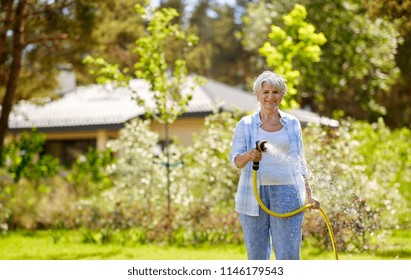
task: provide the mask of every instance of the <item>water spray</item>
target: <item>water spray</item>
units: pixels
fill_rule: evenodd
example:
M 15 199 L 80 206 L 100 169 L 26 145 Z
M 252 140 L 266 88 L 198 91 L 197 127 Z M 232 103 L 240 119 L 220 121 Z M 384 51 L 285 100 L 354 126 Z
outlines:
M 261 200 L 259 195 L 257 183 L 257 172 L 259 168 L 259 162 L 253 162 L 252 169 L 253 167 L 253 184 L 254 194 L 256 198 L 258 203 L 263 210 L 270 215 L 279 218 L 287 218 L 297 214 L 308 209 L 313 208 L 314 204 L 306 204 L 299 208 L 293 211 L 286 213 L 278 213 L 274 212 L 267 208 Z M 330 221 L 324 210 L 320 207 L 318 210 L 322 216 L 327 226 L 332 245 L 336 260 L 338 260 L 338 254 L 336 246 L 334 234 L 331 225 Z M 266 140 L 256 141 L 256 149 L 261 152 L 267 152 L 267 147 L 268 141 Z

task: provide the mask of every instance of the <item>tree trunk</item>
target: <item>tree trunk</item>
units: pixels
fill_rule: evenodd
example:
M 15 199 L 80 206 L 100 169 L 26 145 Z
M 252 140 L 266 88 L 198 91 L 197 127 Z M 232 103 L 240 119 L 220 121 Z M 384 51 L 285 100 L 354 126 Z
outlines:
M 0 155 L 2 154 L 4 143 L 4 141 L 8 127 L 9 116 L 11 112 L 13 104 L 13 99 L 15 95 L 17 88 L 17 84 L 19 77 L 21 68 L 22 60 L 22 56 L 24 45 L 24 32 L 25 22 L 27 15 L 27 5 L 29 0 L 22 0 L 18 2 L 15 14 L 15 19 L 14 26 L 13 30 L 12 61 L 6 87 L 5 95 L 2 102 L 2 107 L 0 119 Z M 0 162 L 0 166 L 4 163 Z
M 167 161 L 166 165 L 167 187 L 167 223 L 168 243 L 170 244 L 172 243 L 173 227 L 173 219 L 171 203 L 171 185 L 170 170 L 170 166 L 171 162 L 170 162 L 169 131 L 169 124 L 167 121 L 165 124 L 165 141 L 166 155 Z
M 6 11 L 5 19 L 4 22 L 2 30 L 0 32 L 0 65 L 4 64 L 6 60 L 7 56 L 6 46 L 7 32 L 11 29 L 12 23 L 13 2 L 12 0 L 8 0 L 3 4 Z M 5 84 L 5 82 L 1 78 L 0 82 L 4 82 L 3 84 Z

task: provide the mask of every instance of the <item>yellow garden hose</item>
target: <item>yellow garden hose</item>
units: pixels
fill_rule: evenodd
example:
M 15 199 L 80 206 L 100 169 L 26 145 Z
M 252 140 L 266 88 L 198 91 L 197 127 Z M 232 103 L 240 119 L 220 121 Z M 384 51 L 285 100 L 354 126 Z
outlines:
M 258 161 L 253 164 L 253 184 L 254 194 L 256 198 L 258 203 L 263 210 L 270 215 L 279 218 L 287 218 L 297 214 L 305 210 L 312 208 L 314 204 L 306 204 L 299 208 L 291 212 L 281 214 L 274 212 L 267 208 L 261 200 L 259 194 L 257 183 L 257 179 Z M 338 260 L 338 254 L 336 246 L 334 234 L 331 225 L 330 221 L 324 210 L 321 208 L 318 209 L 322 216 L 327 226 L 330 238 L 332 242 L 332 245 L 336 260 Z M 257 144 L 257 149 L 264 151 L 259 145 L 260 143 L 266 141 L 264 140 Z

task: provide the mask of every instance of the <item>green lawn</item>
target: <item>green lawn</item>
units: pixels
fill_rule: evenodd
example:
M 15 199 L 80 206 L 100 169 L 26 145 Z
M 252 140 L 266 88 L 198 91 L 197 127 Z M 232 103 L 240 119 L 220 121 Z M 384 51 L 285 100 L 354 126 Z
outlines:
M 0 260 L 27 260 L 31 259 L 54 260 L 81 260 L 85 259 L 104 260 L 246 260 L 246 252 L 244 246 L 236 245 L 210 245 L 198 247 L 180 247 L 153 245 L 135 245 L 101 244 L 83 243 L 80 231 L 62 231 L 57 234 L 51 231 L 33 231 L 31 232 L 13 232 L 0 237 Z M 386 259 L 384 260 L 399 259 L 411 259 L 411 241 L 410 243 L 411 230 L 396 231 L 390 236 L 386 245 L 375 252 L 366 254 L 340 254 L 340 259 L 345 260 L 360 259 L 365 260 Z M 305 242 L 302 251 L 302 259 L 309 260 L 317 259 L 321 260 L 334 259 L 334 255 L 332 251 L 321 251 L 312 247 L 308 247 Z

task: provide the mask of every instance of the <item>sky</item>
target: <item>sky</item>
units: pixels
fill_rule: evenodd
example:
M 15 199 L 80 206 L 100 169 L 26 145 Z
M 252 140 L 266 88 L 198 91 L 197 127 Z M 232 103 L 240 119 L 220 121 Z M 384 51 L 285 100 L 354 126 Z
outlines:
M 213 0 L 213 2 L 224 4 L 227 4 L 231 6 L 235 5 L 236 1 L 237 0 Z M 189 7 L 187 7 L 189 12 L 190 11 L 192 10 L 192 9 L 198 1 L 199 0 L 184 0 L 185 2 Z M 151 2 L 154 6 L 158 6 L 160 1 L 161 0 L 151 0 Z
M 190 15 L 194 8 L 196 4 L 199 0 L 183 0 L 186 4 L 187 5 L 185 9 L 185 11 L 186 15 Z M 209 2 L 212 2 L 220 4 L 227 4 L 231 6 L 233 6 L 236 4 L 236 0 L 213 0 Z M 150 0 L 150 3 L 155 7 L 159 5 L 160 1 L 161 0 Z M 211 14 L 210 16 L 212 16 Z

